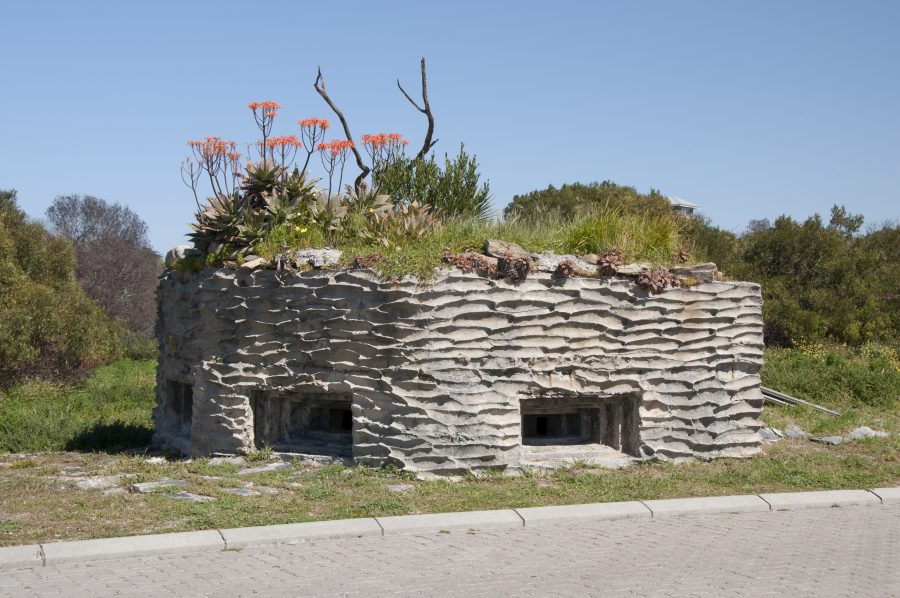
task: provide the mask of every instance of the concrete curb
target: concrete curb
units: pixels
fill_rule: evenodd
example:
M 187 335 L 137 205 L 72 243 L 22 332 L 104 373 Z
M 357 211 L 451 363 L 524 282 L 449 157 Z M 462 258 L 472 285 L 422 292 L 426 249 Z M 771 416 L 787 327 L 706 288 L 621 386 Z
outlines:
M 237 549 L 254 546 L 293 544 L 309 541 L 408 534 L 420 534 L 489 529 L 530 527 L 558 523 L 635 518 L 644 519 L 689 514 L 750 512 L 900 503 L 900 487 L 865 490 L 848 490 L 689 498 L 571 505 L 355 519 L 126 537 L 6 547 L 0 547 L 0 570 L 30 568 L 65 563 L 98 561 L 131 557 Z
M 462 512 L 383 517 L 375 518 L 383 531 L 383 535 L 448 532 L 454 530 L 489 529 L 523 527 L 524 523 L 522 518 L 512 509 L 502 510 Z
M 769 504 L 758 495 L 738 495 L 734 496 L 699 497 L 693 498 L 641 501 L 651 511 L 654 518 L 664 516 L 689 514 L 730 512 L 732 513 L 745 512 L 766 511 L 770 510 Z
M 42 545 L 45 565 L 49 565 L 73 562 L 106 560 L 121 558 L 213 550 L 223 550 L 226 546 L 221 534 L 216 530 L 206 530 L 177 533 L 124 537 L 90 540 L 59 542 Z
M 867 504 L 881 504 L 880 498 L 868 490 L 839 490 L 835 491 L 802 492 L 788 493 L 761 494 L 758 496 L 770 504 L 772 510 L 780 510 L 796 508 L 812 508 L 837 507 Z
M 226 529 L 220 531 L 228 549 L 242 548 L 252 546 L 301 543 L 305 541 L 362 537 L 382 535 L 382 529 L 374 518 L 355 519 L 253 527 Z
M 868 490 L 880 498 L 880 499 L 883 504 L 893 504 L 900 503 L 900 488 L 877 488 Z
M 43 553 L 40 545 L 24 545 L 18 546 L 4 547 L 0 548 L 0 570 L 6 569 L 27 568 L 38 566 L 42 566 L 44 563 Z
M 581 520 L 610 520 L 630 518 L 650 518 L 654 515 L 643 503 L 636 501 L 540 507 L 523 508 L 515 509 L 524 522 L 525 527 Z

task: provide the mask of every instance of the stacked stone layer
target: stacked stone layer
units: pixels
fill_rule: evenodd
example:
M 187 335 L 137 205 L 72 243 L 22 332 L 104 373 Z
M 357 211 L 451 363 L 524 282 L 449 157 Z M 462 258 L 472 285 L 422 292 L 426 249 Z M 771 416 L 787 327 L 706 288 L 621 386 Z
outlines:
M 537 272 L 521 283 L 491 280 L 457 270 L 440 271 L 429 284 L 410 279 L 384 283 L 368 270 L 314 271 L 281 275 L 270 270 L 207 269 L 198 274 L 170 272 L 160 281 L 158 334 L 161 352 L 158 373 L 157 441 L 193 455 L 250 451 L 255 443 L 251 397 L 262 390 L 283 393 L 351 393 L 353 417 L 353 459 L 373 467 L 392 462 L 414 471 L 444 474 L 484 468 L 518 468 L 521 446 L 519 401 L 524 398 L 549 397 L 602 400 L 623 395 L 639 397 L 640 455 L 668 458 L 746 456 L 759 450 L 760 370 L 763 354 L 760 288 L 751 282 L 710 282 L 650 295 L 628 278 L 558 278 Z M 189 439 L 168 432 L 165 390 L 171 380 L 193 385 L 193 414 Z

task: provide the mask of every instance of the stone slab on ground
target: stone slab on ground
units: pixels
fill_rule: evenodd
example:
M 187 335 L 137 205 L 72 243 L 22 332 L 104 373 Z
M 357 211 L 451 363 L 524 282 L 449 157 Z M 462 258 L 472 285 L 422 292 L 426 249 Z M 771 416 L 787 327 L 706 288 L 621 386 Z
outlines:
M 877 488 L 871 489 L 871 492 L 878 496 L 883 504 L 895 504 L 900 503 L 900 487 L 895 487 L 893 488 Z
M 383 517 L 375 518 L 386 535 L 417 533 L 436 533 L 456 530 L 487 529 L 523 527 L 523 521 L 513 509 L 503 510 L 459 512 Z
M 265 465 L 249 468 L 239 471 L 237 475 L 251 475 L 263 473 L 267 473 L 277 471 L 289 469 L 293 466 L 289 463 L 280 461 L 279 462 L 269 463 Z
M 705 513 L 770 511 L 769 504 L 758 496 L 754 495 L 738 495 L 736 496 L 701 497 L 690 498 L 642 501 L 644 505 L 652 511 L 653 517 L 688 514 Z
M 220 531 L 229 549 L 263 545 L 282 544 L 294 544 L 314 540 L 353 538 L 382 535 L 382 529 L 374 519 L 370 518 L 333 521 L 326 521 L 244 528 L 226 529 Z
M 514 509 L 524 521 L 525 526 L 541 525 L 580 520 L 605 520 L 631 518 L 648 518 L 652 517 L 651 510 L 638 501 L 572 505 L 522 508 Z
M 166 493 L 165 496 L 177 500 L 179 500 L 195 504 L 207 503 L 215 500 L 215 498 L 210 496 L 200 495 L 184 491 L 180 491 L 178 492 Z
M 825 437 L 813 437 L 809 438 L 814 442 L 836 446 L 845 443 L 847 439 L 842 436 L 829 436 Z
M 160 478 L 159 480 L 133 484 L 132 487 L 137 493 L 145 494 L 159 489 L 179 487 L 187 487 L 187 482 L 186 481 L 167 478 Z
M 224 488 L 223 491 L 230 494 L 241 497 L 245 497 L 256 496 L 260 495 L 260 492 L 249 488 Z
M 13 569 L 40 566 L 44 565 L 40 545 L 25 545 L 23 546 L 0 547 L 0 570 L 5 569 Z
M 771 505 L 772 510 L 818 507 L 838 507 L 852 505 L 877 504 L 881 502 L 879 498 L 867 490 L 837 490 L 833 491 L 818 491 L 804 492 L 759 494 L 761 498 Z
M 117 474 L 119 475 L 96 476 L 92 476 L 81 478 L 69 478 L 66 480 L 70 482 L 80 489 L 98 489 L 103 490 L 113 488 L 119 484 L 121 480 L 135 477 L 135 474 Z
M 225 543 L 218 531 L 213 530 L 176 533 L 51 543 L 42 545 L 47 565 L 83 561 L 95 561 L 130 557 L 180 553 L 191 553 L 208 550 L 224 550 Z
M 855 429 L 848 434 L 847 438 L 851 440 L 857 440 L 876 437 L 879 438 L 885 438 L 889 436 L 888 432 L 874 430 L 868 427 L 863 426 Z

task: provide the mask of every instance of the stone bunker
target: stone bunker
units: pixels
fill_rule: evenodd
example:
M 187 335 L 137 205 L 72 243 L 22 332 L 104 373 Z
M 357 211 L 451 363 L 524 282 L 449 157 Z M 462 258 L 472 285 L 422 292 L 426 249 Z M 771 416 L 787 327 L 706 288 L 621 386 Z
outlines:
M 760 288 L 754 283 L 715 281 L 710 271 L 696 285 L 650 294 L 631 277 L 559 277 L 548 271 L 531 273 L 525 281 L 496 280 L 458 269 L 440 270 L 426 283 L 412 277 L 385 282 L 367 268 L 299 271 L 207 268 L 197 273 L 168 271 L 159 283 L 159 351 L 156 444 L 194 456 L 243 453 L 266 447 L 279 451 L 340 457 L 373 467 L 391 464 L 424 474 L 451 474 L 488 468 L 516 470 L 526 466 L 551 466 L 575 460 L 613 465 L 654 456 L 668 459 L 747 456 L 759 450 L 760 370 L 763 354 Z

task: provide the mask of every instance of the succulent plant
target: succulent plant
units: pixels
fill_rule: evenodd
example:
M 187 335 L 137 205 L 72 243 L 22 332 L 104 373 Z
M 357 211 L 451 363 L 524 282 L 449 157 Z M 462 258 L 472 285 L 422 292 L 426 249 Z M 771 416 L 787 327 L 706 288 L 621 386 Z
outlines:
M 527 256 L 514 256 L 507 254 L 498 257 L 498 276 L 508 278 L 512 281 L 521 281 L 526 279 L 533 267 L 533 260 Z
M 615 275 L 622 264 L 623 257 L 620 249 L 614 246 L 610 246 L 605 249 L 603 253 L 599 256 L 598 263 L 598 270 L 599 274 L 608 276 Z
M 210 198 L 202 210 L 195 214 L 196 222 L 191 224 L 192 231 L 187 235 L 193 242 L 196 248 L 206 252 L 212 243 L 233 244 L 237 242 L 240 236 L 240 228 L 245 210 L 243 199 L 238 194 L 219 194 Z
M 577 274 L 577 269 L 575 265 L 571 260 L 566 259 L 559 262 L 553 274 L 553 278 L 560 280 L 574 276 Z
M 678 278 L 672 274 L 665 268 L 643 268 L 637 280 L 637 284 L 648 291 L 653 294 L 658 294 L 668 287 L 678 287 L 680 284 Z
M 349 211 L 347 204 L 340 195 L 332 195 L 330 198 L 325 190 L 320 190 L 316 195 L 314 200 L 310 205 L 312 217 L 326 235 L 339 231 L 345 218 L 347 217 Z
M 284 173 L 284 168 L 268 160 L 261 160 L 260 162 L 247 164 L 246 171 L 240 186 L 244 198 L 252 209 L 264 209 L 266 199 L 275 189 Z

